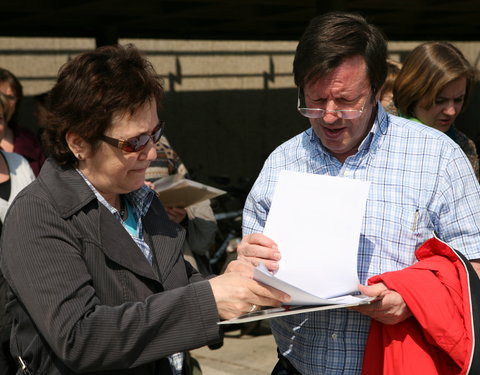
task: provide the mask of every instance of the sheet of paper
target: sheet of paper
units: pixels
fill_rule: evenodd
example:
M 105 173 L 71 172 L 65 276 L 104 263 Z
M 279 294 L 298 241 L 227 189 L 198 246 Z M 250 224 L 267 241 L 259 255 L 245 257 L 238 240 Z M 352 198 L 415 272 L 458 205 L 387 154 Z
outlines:
M 288 306 L 267 308 L 242 315 L 236 318 L 219 322 L 217 324 L 221 325 L 236 324 L 244 323 L 266 319 L 271 319 L 289 315 L 293 315 L 301 313 L 309 313 L 318 311 L 322 311 L 348 307 L 357 306 L 370 303 L 373 299 L 368 297 L 366 298 L 359 298 L 351 303 L 345 304 L 333 304 L 317 306 Z
M 365 296 L 351 295 L 349 294 L 331 298 L 320 298 L 279 279 L 270 273 L 262 263 L 254 271 L 254 279 L 275 288 L 283 291 L 291 296 L 291 299 L 288 304 L 291 305 L 316 305 L 339 304 L 345 304 L 358 303 L 364 300 L 368 300 L 369 298 Z
M 202 201 L 216 197 L 220 195 L 226 194 L 226 191 L 188 179 L 178 177 L 178 175 L 173 175 L 169 176 L 166 176 L 154 181 L 155 189 L 161 202 L 166 206 L 183 207 L 185 208 Z
M 270 210 L 264 230 L 264 234 L 276 242 L 282 255 L 278 272 L 274 275 L 277 280 L 284 282 L 308 294 L 324 299 L 346 295 L 356 292 L 358 283 L 357 268 L 357 257 L 359 240 L 369 187 L 369 182 L 345 178 L 288 171 L 282 171 L 276 186 Z M 300 303 L 304 304 L 303 295 L 298 297 Z

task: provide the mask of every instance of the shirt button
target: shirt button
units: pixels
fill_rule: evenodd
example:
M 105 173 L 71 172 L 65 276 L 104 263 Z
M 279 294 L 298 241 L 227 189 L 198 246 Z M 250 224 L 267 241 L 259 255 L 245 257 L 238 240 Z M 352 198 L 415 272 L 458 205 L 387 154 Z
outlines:
M 346 171 L 342 174 L 346 177 L 349 176 L 349 172 L 347 171 Z
M 335 340 L 337 339 L 337 334 L 335 333 L 334 332 L 331 336 L 332 339 Z

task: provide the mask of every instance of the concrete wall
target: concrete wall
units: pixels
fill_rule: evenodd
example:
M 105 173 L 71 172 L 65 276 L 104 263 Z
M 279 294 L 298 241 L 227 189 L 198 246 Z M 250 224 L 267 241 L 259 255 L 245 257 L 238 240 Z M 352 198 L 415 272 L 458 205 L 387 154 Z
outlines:
M 210 176 L 224 176 L 230 178 L 233 185 L 247 184 L 255 178 L 268 154 L 279 144 L 308 127 L 308 122 L 296 112 L 296 93 L 291 72 L 296 42 L 148 40 L 120 40 L 121 44 L 132 42 L 145 52 L 164 81 L 167 96 L 162 116 L 167 122 L 167 135 L 194 177 L 201 181 L 212 183 Z M 31 112 L 31 95 L 46 91 L 53 85 L 58 68 L 70 58 L 83 51 L 94 48 L 94 39 L 44 38 L 0 38 L 0 66 L 9 69 L 21 79 L 27 97 L 22 106 L 22 117 L 24 125 L 34 128 L 35 124 Z M 389 46 L 391 57 L 400 61 L 419 42 L 391 42 Z M 479 65 L 479 43 L 457 42 L 458 46 L 475 67 Z M 476 110 L 472 110 L 460 126 L 473 137 L 478 137 Z M 469 107 L 478 108 L 478 100 Z

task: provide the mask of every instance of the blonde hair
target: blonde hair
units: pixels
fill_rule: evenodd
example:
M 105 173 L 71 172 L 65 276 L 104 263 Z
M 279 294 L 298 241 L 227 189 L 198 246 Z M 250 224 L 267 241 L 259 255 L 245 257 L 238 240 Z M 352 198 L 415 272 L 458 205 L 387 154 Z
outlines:
M 385 81 L 380 92 L 380 98 L 382 98 L 385 93 L 391 91 L 393 91 L 394 83 L 402 67 L 402 64 L 396 61 L 389 59 L 387 59 L 387 76 Z
M 413 49 L 407 57 L 400 72 L 395 81 L 393 91 L 395 105 L 402 115 L 414 117 L 414 108 L 420 101 L 424 101 L 426 110 L 430 109 L 435 103 L 436 98 L 445 85 L 459 78 L 465 77 L 467 81 L 466 90 L 462 110 L 464 109 L 469 98 L 476 75 L 475 70 L 469 63 L 458 49 L 450 43 L 446 42 L 426 42 Z

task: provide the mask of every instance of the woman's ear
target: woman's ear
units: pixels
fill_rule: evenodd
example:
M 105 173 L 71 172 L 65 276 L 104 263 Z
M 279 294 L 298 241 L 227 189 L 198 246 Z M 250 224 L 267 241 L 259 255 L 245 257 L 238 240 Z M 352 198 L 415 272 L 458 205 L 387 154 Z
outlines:
M 87 155 L 89 151 L 89 146 L 88 144 L 82 137 L 75 133 L 69 132 L 67 132 L 66 136 L 65 134 L 65 139 L 70 150 L 75 156 L 78 160 L 84 160 Z

